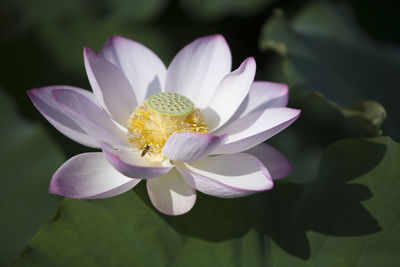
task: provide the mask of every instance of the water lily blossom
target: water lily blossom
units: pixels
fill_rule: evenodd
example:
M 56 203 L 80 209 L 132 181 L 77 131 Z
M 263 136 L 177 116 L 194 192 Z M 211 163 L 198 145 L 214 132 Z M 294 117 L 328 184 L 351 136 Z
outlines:
M 292 124 L 299 116 L 300 110 L 286 107 L 288 99 L 288 86 L 281 84 L 254 80 L 256 69 L 255 59 L 251 57 L 245 59 L 237 69 L 231 71 L 231 54 L 228 44 L 220 34 L 197 39 L 186 46 L 178 53 L 167 68 L 156 54 L 141 44 L 118 36 L 111 36 L 98 55 L 88 48 L 84 48 L 85 67 L 93 92 L 70 86 L 52 86 L 28 90 L 28 94 L 34 105 L 51 124 L 66 136 L 83 145 L 103 151 L 79 154 L 66 161 L 55 173 L 50 183 L 49 192 L 71 198 L 86 199 L 111 197 L 128 191 L 142 180 L 146 180 L 148 194 L 153 205 L 161 212 L 170 215 L 179 215 L 187 212 L 194 206 L 197 190 L 209 195 L 226 198 L 239 197 L 272 189 L 274 180 L 284 177 L 292 171 L 290 163 L 279 151 L 263 142 Z

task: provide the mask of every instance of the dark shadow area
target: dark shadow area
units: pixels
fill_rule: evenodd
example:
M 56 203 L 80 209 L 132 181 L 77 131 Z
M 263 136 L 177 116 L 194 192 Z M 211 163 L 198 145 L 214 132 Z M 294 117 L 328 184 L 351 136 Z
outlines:
M 313 59 L 306 58 L 292 55 L 291 58 L 296 66 L 308 80 L 310 89 L 321 92 L 329 99 L 340 104 L 348 104 L 357 102 L 368 99 L 373 99 L 384 104 L 387 113 L 390 114 L 390 118 L 386 123 L 386 128 L 389 134 L 397 139 L 400 129 L 393 123 L 400 120 L 398 106 L 392 99 L 399 97 L 399 92 L 394 90 L 394 86 L 397 82 L 400 65 L 397 61 L 395 53 L 390 54 L 388 49 L 386 56 L 384 50 L 380 49 L 371 41 L 362 49 L 348 45 L 344 45 L 335 41 L 302 34 L 301 37 L 302 41 L 306 43 L 314 55 Z
M 299 258 L 306 259 L 310 257 L 310 245 L 306 234 L 309 230 L 332 236 L 360 236 L 375 233 L 381 230 L 379 223 L 364 207 L 360 202 L 373 197 L 367 186 L 351 182 L 372 169 L 380 163 L 386 151 L 386 146 L 374 143 L 366 139 L 362 142 L 355 143 L 349 146 L 347 142 L 340 142 L 328 149 L 321 161 L 316 179 L 307 184 L 277 183 L 272 191 L 237 199 L 221 199 L 212 197 L 199 193 L 196 205 L 188 214 L 177 217 L 159 215 L 178 232 L 183 235 L 195 237 L 209 241 L 218 242 L 241 237 L 251 229 L 255 229 L 265 238 L 270 238 L 287 252 Z M 149 205 L 148 197 L 142 185 L 141 189 L 135 188 L 142 200 Z

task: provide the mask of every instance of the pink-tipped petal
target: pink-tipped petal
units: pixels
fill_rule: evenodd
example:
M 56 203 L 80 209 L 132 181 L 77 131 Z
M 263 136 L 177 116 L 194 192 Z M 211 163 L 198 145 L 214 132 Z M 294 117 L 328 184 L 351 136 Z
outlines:
M 151 201 L 154 206 L 161 212 L 167 215 L 181 215 L 191 210 L 195 203 L 196 199 L 196 192 L 193 188 L 188 185 L 175 168 L 169 172 L 161 177 L 156 178 L 147 180 L 147 190 Z
M 225 77 L 217 88 L 207 107 L 203 112 L 207 122 L 208 126 L 211 131 L 217 129 L 228 121 L 236 111 L 243 101 L 249 92 L 252 82 L 253 82 L 256 70 L 256 64 L 254 58 L 250 57 L 245 60 L 237 69 L 226 76 Z
M 86 71 L 94 93 L 100 105 L 109 112 L 113 119 L 122 125 L 126 125 L 129 116 L 137 105 L 138 105 L 135 94 L 128 80 L 122 71 L 115 65 L 99 57 L 91 50 L 85 47 L 84 50 L 84 56 Z
M 231 70 L 231 53 L 229 47 L 224 38 L 220 35 L 213 35 L 197 39 L 183 48 L 175 57 L 168 68 L 166 82 L 166 91 L 178 93 L 188 97 L 198 108 L 203 109 L 206 107 L 220 82 Z
M 263 110 L 270 108 L 279 107 L 286 107 L 288 102 L 289 90 L 286 84 L 277 83 L 262 81 L 255 81 L 251 86 L 249 93 L 240 106 L 234 116 L 234 120 L 235 119 L 242 117 L 252 112 Z
M 57 103 L 64 111 L 70 117 L 89 135 L 99 142 L 105 141 L 114 145 L 123 146 L 129 146 L 127 140 L 127 136 L 111 119 L 108 114 L 86 97 L 74 91 L 62 89 L 57 89 L 52 91 L 52 96 Z
M 207 156 L 219 146 L 224 140 L 226 136 L 216 136 L 209 134 L 182 132 L 174 134 L 168 138 L 162 150 L 163 154 L 172 160 L 177 161 L 183 161 L 188 162 L 198 160 Z
M 267 168 L 273 179 L 278 179 L 283 178 L 290 174 L 293 170 L 293 167 L 286 157 L 277 149 L 265 143 L 262 143 L 244 152 L 254 156 L 263 163 L 263 165 Z
M 49 192 L 71 198 L 84 199 L 105 198 L 117 195 L 126 192 L 135 186 L 140 180 L 126 177 L 114 169 L 107 161 L 103 153 L 83 153 L 75 156 L 63 164 L 54 174 L 49 187 Z
M 219 135 L 224 134 L 228 134 L 227 140 L 212 153 L 214 154 L 231 154 L 244 151 L 253 147 L 261 143 L 291 125 L 299 116 L 301 111 L 296 109 L 282 107 L 280 108 L 272 108 L 260 111 L 253 112 L 231 123 L 222 129 L 213 133 Z
M 237 154 L 213 156 L 191 163 L 181 163 L 177 164 L 178 169 L 189 185 L 206 194 L 219 197 L 228 198 L 239 197 L 263 191 L 272 189 L 273 185 L 272 179 L 268 171 L 261 162 L 251 155 L 242 153 Z
M 143 102 L 148 97 L 153 94 L 163 91 L 166 75 L 166 67 L 156 54 L 146 47 L 139 43 L 119 36 L 111 36 L 108 40 L 100 52 L 99 56 L 114 64 L 120 68 L 128 79 L 132 86 L 139 104 Z
M 93 93 L 86 90 L 69 86 L 60 85 L 58 86 L 52 86 L 33 89 L 28 91 L 28 95 L 34 105 L 38 110 L 55 128 L 68 137 L 77 142 L 83 145 L 95 148 L 99 148 L 100 147 L 97 141 L 86 133 L 73 119 L 66 115 L 64 111 L 57 103 L 54 99 L 51 92 L 54 90 L 59 89 L 71 90 L 86 96 L 88 98 L 93 101 L 95 101 Z
M 107 143 L 103 142 L 101 144 L 102 149 L 105 154 L 107 159 L 112 166 L 127 177 L 144 179 L 158 177 L 163 175 L 170 171 L 173 166 L 170 164 L 166 163 L 162 166 L 161 163 L 155 162 L 150 161 L 145 158 L 140 156 L 140 153 L 133 151 L 128 151 L 125 149 L 115 149 Z

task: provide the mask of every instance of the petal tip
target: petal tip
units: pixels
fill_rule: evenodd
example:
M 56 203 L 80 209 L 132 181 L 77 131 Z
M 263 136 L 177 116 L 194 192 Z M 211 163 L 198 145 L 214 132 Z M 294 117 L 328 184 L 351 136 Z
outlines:
M 117 39 L 121 39 L 124 37 L 117 35 L 111 35 L 108 39 L 107 41 L 113 42 L 114 41 Z
M 132 40 L 122 36 L 118 35 L 111 35 L 108 40 L 112 42 L 113 42 L 117 40 L 127 40 L 132 41 Z
M 246 63 L 252 63 L 256 64 L 255 58 L 251 56 L 249 58 L 248 56 L 245 60 Z
M 28 89 L 26 92 L 31 101 L 32 101 L 33 96 L 34 98 L 35 92 L 37 89 L 35 88 L 31 88 L 33 89 Z
M 165 215 L 170 216 L 178 216 L 183 215 L 187 213 L 192 209 L 194 208 L 192 206 L 190 209 L 181 211 L 182 212 L 173 212 L 169 213 L 168 211 L 163 210 L 154 204 L 152 200 L 151 201 L 152 203 L 155 208 L 160 212 Z
M 254 57 L 249 57 L 245 59 L 244 64 L 246 67 L 247 68 L 251 67 L 252 71 L 254 71 L 255 74 L 256 70 L 256 62 Z
M 111 35 L 106 41 L 103 47 L 103 48 L 109 46 L 113 46 L 116 41 L 119 40 L 131 40 L 118 35 Z
M 267 181 L 264 187 L 262 188 L 261 188 L 260 192 L 265 191 L 272 190 L 274 186 L 274 184 L 273 179 L 271 175 L 265 166 L 257 159 L 258 163 L 259 161 L 260 168 L 265 177 Z
M 282 88 L 285 94 L 286 92 L 286 94 L 289 93 L 289 88 L 288 84 L 282 83 L 281 84 Z
M 93 50 L 86 46 L 84 46 L 83 49 L 84 59 L 88 59 L 88 57 L 97 57 L 96 53 Z
M 197 194 L 194 194 L 193 205 L 188 209 L 184 209 L 180 211 L 172 211 L 174 210 L 169 211 L 165 210 L 160 207 L 159 207 L 158 203 L 156 203 L 155 199 L 153 199 L 149 194 L 149 198 L 153 206 L 154 207 L 160 212 L 165 215 L 170 216 L 178 216 L 183 215 L 187 213 L 191 210 L 192 210 L 197 199 Z M 149 181 L 147 181 L 146 184 L 146 188 L 147 192 L 149 192 L 151 191 L 149 187 Z
M 58 185 L 56 179 L 57 181 L 57 171 L 53 176 L 50 182 L 48 189 L 48 193 L 51 194 L 57 195 L 61 195 L 61 192 Z
M 283 178 L 289 175 L 294 171 L 294 167 L 290 161 L 287 161 L 287 165 L 288 163 L 285 175 L 279 178 Z
M 224 46 L 229 50 L 229 54 L 230 53 L 230 49 L 229 45 L 227 41 L 223 35 L 218 33 L 219 34 L 215 34 L 207 36 L 198 39 L 196 40 L 200 40 L 202 39 L 207 41 L 219 43 Z
M 40 92 L 47 90 L 45 89 L 49 87 L 40 87 L 38 88 L 32 88 L 27 90 L 26 92 L 29 98 L 30 97 L 32 100 L 32 97 L 37 96 L 35 95 L 42 93 Z
M 224 41 L 226 42 L 226 40 L 222 34 L 218 33 L 217 34 L 213 34 L 205 37 L 205 38 L 210 39 L 212 39 Z
M 286 109 L 291 111 L 293 112 L 292 115 L 293 116 L 292 119 L 293 121 L 297 120 L 297 119 L 300 115 L 302 111 L 301 109 L 289 108 L 286 107 Z
M 248 155 L 250 156 L 254 159 L 255 159 L 260 169 L 265 177 L 267 181 L 264 187 L 260 188 L 260 190 L 256 190 L 260 192 L 269 190 L 273 189 L 274 185 L 273 179 L 270 173 L 263 163 L 255 156 L 253 155 Z
M 114 35 L 111 35 L 105 42 L 101 50 L 100 51 L 100 55 L 101 55 L 103 50 L 108 47 L 112 47 L 115 37 L 114 39 Z

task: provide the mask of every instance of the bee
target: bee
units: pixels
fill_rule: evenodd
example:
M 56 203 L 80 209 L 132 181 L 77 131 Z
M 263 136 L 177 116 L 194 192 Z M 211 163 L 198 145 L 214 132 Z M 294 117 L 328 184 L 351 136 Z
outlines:
M 143 157 L 147 154 L 145 153 L 148 153 L 151 147 L 148 145 L 147 144 L 141 154 L 141 157 Z

